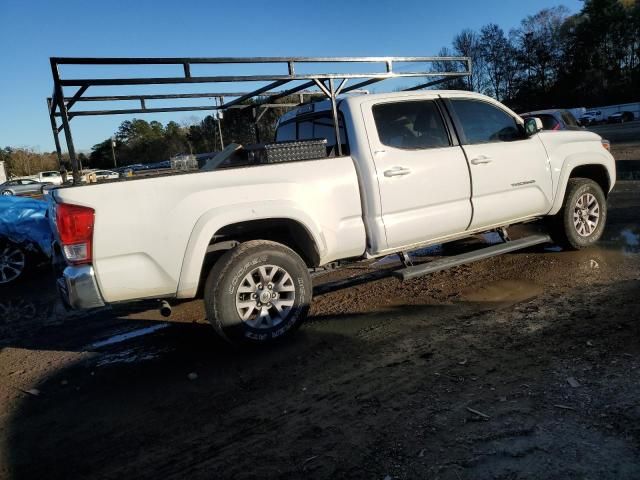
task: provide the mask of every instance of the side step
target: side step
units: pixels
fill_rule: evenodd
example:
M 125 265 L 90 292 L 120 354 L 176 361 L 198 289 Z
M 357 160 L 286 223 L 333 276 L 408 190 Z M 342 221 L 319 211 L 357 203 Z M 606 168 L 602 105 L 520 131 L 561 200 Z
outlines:
M 394 276 L 403 280 L 412 279 L 424 275 L 447 269 L 464 264 L 470 263 L 506 253 L 540 244 L 552 242 L 550 235 L 538 234 L 526 237 L 516 240 L 494 245 L 451 257 L 447 257 L 423 264 L 400 269 L 393 272 Z

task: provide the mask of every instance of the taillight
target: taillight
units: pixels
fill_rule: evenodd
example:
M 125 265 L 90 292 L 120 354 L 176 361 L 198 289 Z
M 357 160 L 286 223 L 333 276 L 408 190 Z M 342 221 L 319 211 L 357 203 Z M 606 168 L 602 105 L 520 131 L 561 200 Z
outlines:
M 92 242 L 95 212 L 92 208 L 75 205 L 61 203 L 56 206 L 56 225 L 65 258 L 69 263 L 78 264 L 91 263 L 92 259 Z

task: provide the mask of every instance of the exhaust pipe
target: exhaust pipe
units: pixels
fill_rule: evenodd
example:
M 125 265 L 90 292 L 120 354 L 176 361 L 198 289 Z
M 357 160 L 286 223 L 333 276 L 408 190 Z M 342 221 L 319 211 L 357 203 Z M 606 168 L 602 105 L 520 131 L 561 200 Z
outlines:
M 160 304 L 160 310 L 159 308 L 160 314 L 164 317 L 168 317 L 172 314 L 172 309 L 170 305 L 166 300 L 162 300 Z

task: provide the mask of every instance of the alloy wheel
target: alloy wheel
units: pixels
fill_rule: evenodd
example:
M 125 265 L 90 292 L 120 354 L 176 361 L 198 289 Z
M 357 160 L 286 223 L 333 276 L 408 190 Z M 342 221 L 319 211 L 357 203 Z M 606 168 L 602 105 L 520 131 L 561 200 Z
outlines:
M 4 247 L 0 246 L 0 284 L 7 284 L 17 279 L 23 272 L 25 268 L 25 254 L 19 247 L 6 243 Z
M 593 234 L 598 226 L 600 219 L 600 207 L 596 197 L 592 194 L 587 192 L 579 196 L 574 208 L 573 219 L 574 226 L 578 234 L 583 237 L 587 237 Z
M 292 277 L 284 268 L 274 265 L 263 265 L 252 270 L 244 276 L 239 285 L 236 295 L 236 309 L 242 321 L 252 328 L 261 329 L 269 329 L 278 325 L 286 318 L 295 302 L 295 287 Z

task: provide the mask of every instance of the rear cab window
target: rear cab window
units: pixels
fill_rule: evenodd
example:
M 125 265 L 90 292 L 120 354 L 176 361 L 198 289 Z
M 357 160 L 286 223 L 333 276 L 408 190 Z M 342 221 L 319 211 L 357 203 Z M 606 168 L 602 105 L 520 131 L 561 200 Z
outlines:
M 275 142 L 320 139 L 326 139 L 327 143 L 327 156 L 333 156 L 337 155 L 336 148 L 336 143 L 333 117 L 331 112 L 320 112 L 302 115 L 290 120 L 288 120 L 279 125 L 276 132 Z M 349 155 L 348 141 L 344 125 L 343 115 L 339 111 L 339 131 L 342 147 L 342 151 L 343 155 Z

